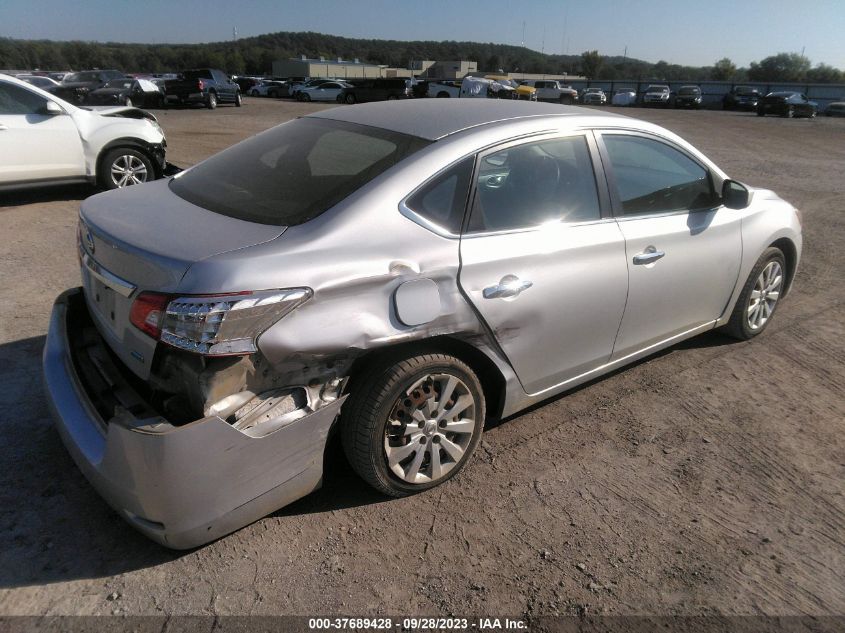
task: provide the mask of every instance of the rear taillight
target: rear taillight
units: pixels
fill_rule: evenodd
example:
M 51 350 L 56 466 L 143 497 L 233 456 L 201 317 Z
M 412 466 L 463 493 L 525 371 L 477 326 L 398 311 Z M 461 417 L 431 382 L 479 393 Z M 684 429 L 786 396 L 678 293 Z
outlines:
M 197 82 L 197 87 L 199 91 L 203 91 L 205 86 L 204 81 L 201 79 L 200 78 Z
M 158 339 L 161 333 L 161 328 L 168 304 L 173 296 L 164 294 L 149 292 L 142 292 L 134 301 L 131 307 L 130 314 L 130 322 L 139 329 L 154 338 Z
M 265 291 L 249 291 L 218 295 L 173 296 L 146 292 L 138 296 L 131 308 L 130 320 L 137 328 L 171 346 L 184 350 L 210 356 L 220 356 L 250 354 L 257 351 L 256 340 L 260 334 L 309 298 L 313 292 L 307 288 L 286 289 Z

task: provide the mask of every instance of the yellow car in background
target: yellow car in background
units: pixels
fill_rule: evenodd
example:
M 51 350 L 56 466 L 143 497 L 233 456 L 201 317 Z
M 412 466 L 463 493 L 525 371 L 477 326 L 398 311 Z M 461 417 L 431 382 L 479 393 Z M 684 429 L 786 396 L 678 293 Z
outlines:
M 513 88 L 519 100 L 537 101 L 537 90 L 533 87 L 519 84 L 514 80 L 505 75 L 498 75 L 490 74 L 483 77 Z

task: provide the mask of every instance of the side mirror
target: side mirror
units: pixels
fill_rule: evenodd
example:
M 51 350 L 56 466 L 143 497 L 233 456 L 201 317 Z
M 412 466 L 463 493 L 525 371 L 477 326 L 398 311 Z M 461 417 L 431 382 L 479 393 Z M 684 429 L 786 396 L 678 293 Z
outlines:
M 723 182 L 722 191 L 722 201 L 724 206 L 730 209 L 744 209 L 750 204 L 750 193 L 747 187 L 736 181 L 727 179 Z
M 47 115 L 54 115 L 63 114 L 64 112 L 58 104 L 51 100 L 47 100 L 42 112 Z

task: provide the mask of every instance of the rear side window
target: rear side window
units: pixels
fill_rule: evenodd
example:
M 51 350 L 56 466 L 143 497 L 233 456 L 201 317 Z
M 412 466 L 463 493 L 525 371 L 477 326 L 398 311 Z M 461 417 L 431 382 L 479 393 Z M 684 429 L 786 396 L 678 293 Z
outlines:
M 707 170 L 685 154 L 663 142 L 636 136 L 605 134 L 603 138 L 611 162 L 618 191 L 625 215 L 645 214 L 711 208 L 719 203 Z
M 429 144 L 427 140 L 378 128 L 324 119 L 302 118 L 283 124 L 236 145 L 210 158 L 171 180 L 170 188 L 178 196 L 194 204 L 223 215 L 257 223 L 284 226 L 301 224 L 321 214 L 397 163 Z
M 582 222 L 600 219 L 600 210 L 594 170 L 585 136 L 578 136 L 528 143 L 491 152 L 481 159 L 475 180 L 476 190 L 468 228 L 468 232 L 491 232 L 536 227 L 548 222 Z
M 474 161 L 474 157 L 470 157 L 461 161 L 433 179 L 410 197 L 405 203 L 408 208 L 427 220 L 453 234 L 459 234 L 465 210 Z

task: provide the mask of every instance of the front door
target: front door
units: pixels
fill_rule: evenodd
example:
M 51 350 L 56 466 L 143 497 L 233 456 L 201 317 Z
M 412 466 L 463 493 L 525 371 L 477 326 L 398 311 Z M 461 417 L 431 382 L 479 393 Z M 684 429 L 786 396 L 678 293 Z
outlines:
M 470 219 L 461 239 L 460 285 L 499 342 L 527 393 L 538 394 L 608 362 L 624 308 L 627 286 L 624 240 L 616 222 L 603 214 L 594 166 L 595 147 L 592 137 L 579 134 L 505 145 L 483 154 L 479 160 Z
M 0 153 L 0 184 L 53 179 L 80 177 L 85 175 L 84 156 L 80 137 L 72 117 L 67 114 L 48 114 L 46 110 L 47 99 L 39 94 L 18 85 L 0 81 L 0 145 L 3 149 Z
M 667 140 L 633 133 L 603 132 L 599 139 L 604 145 L 607 157 L 609 177 L 618 222 L 625 239 L 629 281 L 628 300 L 613 355 L 614 360 L 675 336 L 713 323 L 724 312 L 737 280 L 742 252 L 740 213 L 722 206 L 714 185 L 714 177 L 706 166 Z

